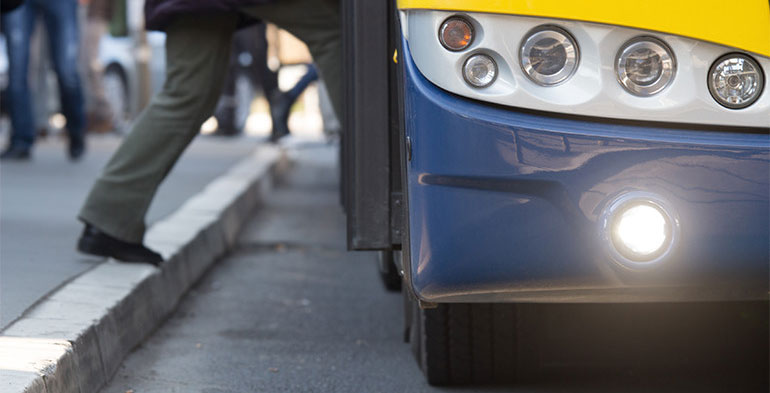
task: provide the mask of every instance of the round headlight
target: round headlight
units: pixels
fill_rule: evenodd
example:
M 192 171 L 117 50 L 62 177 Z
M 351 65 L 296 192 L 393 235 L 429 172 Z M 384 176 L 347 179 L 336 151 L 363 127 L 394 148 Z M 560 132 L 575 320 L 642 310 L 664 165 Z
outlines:
M 463 74 L 466 81 L 471 85 L 478 88 L 489 86 L 497 77 L 497 66 L 494 60 L 490 56 L 483 54 L 476 54 L 469 57 L 463 65 Z
M 762 92 L 764 84 L 763 74 L 758 63 L 748 56 L 737 53 L 726 55 L 718 59 L 712 66 L 708 75 L 708 85 L 710 93 L 719 104 L 731 109 L 739 109 L 747 107 L 756 101 Z
M 453 16 L 444 21 L 441 26 L 439 32 L 439 39 L 442 45 L 447 49 L 451 51 L 460 51 L 466 49 L 473 42 L 473 29 L 471 24 L 463 18 L 457 16 Z
M 534 82 L 543 86 L 551 86 L 559 84 L 565 81 L 576 71 L 579 60 L 579 51 L 574 39 L 564 30 L 555 26 L 541 26 L 531 31 L 522 42 L 520 50 L 520 63 L 525 74 Z
M 675 58 L 666 44 L 656 38 L 648 37 L 640 37 L 627 42 L 619 51 L 616 62 L 616 69 L 618 80 L 627 91 L 635 95 L 644 97 L 653 95 L 661 91 L 671 83 L 675 74 L 676 68 Z

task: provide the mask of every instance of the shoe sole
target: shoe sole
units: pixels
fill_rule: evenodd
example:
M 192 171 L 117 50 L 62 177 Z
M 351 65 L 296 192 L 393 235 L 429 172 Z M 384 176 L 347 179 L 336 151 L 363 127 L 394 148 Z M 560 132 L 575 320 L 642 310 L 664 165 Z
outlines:
M 154 262 L 143 260 L 130 259 L 116 255 L 104 247 L 100 246 L 96 242 L 91 239 L 81 237 L 78 242 L 77 249 L 80 252 L 95 256 L 112 258 L 121 262 L 130 263 L 140 263 L 149 264 L 157 266 L 163 261 Z

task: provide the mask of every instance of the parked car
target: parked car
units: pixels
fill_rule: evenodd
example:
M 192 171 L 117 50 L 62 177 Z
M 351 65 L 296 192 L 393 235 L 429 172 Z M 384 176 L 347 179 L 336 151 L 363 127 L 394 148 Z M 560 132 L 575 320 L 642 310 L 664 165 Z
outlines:
M 165 79 L 165 32 L 144 32 L 142 7 L 143 1 L 129 0 L 125 3 L 117 2 L 115 6 L 126 7 L 113 13 L 109 33 L 104 35 L 100 43 L 99 57 L 104 67 L 104 82 L 105 94 L 114 112 L 114 122 L 119 132 L 125 130 L 129 121 L 135 117 L 149 101 L 152 94 L 160 89 Z

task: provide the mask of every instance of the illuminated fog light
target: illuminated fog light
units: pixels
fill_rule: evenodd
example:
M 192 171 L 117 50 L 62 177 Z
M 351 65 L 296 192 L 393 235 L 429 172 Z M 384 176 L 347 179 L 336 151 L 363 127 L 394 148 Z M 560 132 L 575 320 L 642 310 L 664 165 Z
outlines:
M 758 63 L 748 56 L 741 54 L 729 54 L 717 60 L 712 66 L 708 75 L 708 85 L 710 93 L 719 104 L 731 109 L 739 109 L 747 107 L 756 101 L 761 94 L 764 86 L 764 80 L 761 68 Z
M 667 205 L 654 195 L 640 192 L 633 192 L 624 195 L 613 202 L 605 213 L 602 219 L 605 236 L 611 253 L 616 261 L 627 267 L 634 268 L 646 268 L 657 264 L 668 256 L 678 240 L 679 224 L 678 220 Z
M 627 91 L 635 95 L 644 97 L 656 94 L 669 85 L 673 79 L 676 69 L 676 63 L 672 52 L 664 42 L 652 37 L 639 37 L 628 42 L 619 51 L 616 62 L 616 69 L 618 80 Z
M 490 56 L 482 54 L 476 54 L 467 59 L 463 66 L 463 72 L 465 80 L 471 85 L 478 88 L 489 86 L 497 78 L 497 65 L 493 59 Z
M 649 205 L 641 204 L 629 208 L 621 213 L 615 230 L 615 239 L 621 243 L 623 247 L 627 249 L 636 255 L 643 256 L 649 256 L 660 250 L 667 240 L 668 225 L 664 216 L 658 209 Z
M 579 60 L 579 53 L 577 44 L 568 32 L 556 26 L 541 26 L 530 32 L 521 44 L 520 53 L 520 62 L 523 72 L 534 82 L 542 86 L 551 86 L 559 84 L 565 81 L 576 71 Z
M 451 51 L 460 51 L 466 49 L 473 42 L 473 29 L 471 24 L 463 18 L 454 16 L 443 22 L 439 31 L 439 38 L 442 45 L 447 49 Z

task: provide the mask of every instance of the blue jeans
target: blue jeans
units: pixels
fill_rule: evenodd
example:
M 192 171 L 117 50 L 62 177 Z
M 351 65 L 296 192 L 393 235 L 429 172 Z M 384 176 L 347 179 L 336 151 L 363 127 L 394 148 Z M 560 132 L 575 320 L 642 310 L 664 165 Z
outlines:
M 78 5 L 76 0 L 26 0 L 23 5 L 11 12 L 2 14 L 2 30 L 6 37 L 9 63 L 9 82 L 7 90 L 7 103 L 13 129 L 10 141 L 11 146 L 28 148 L 33 145 L 35 137 L 34 122 L 28 82 L 29 47 L 31 35 L 38 15 L 42 15 L 48 36 L 52 62 L 58 79 L 62 112 L 67 121 L 67 129 L 71 140 L 82 141 L 85 126 L 84 99 L 77 67 L 78 61 L 78 32 L 77 9 Z
M 290 90 L 285 93 L 288 98 L 289 104 L 289 108 L 293 104 L 310 83 L 315 82 L 318 78 L 318 72 L 316 67 L 312 62 L 307 65 L 307 70 L 305 74 Z

